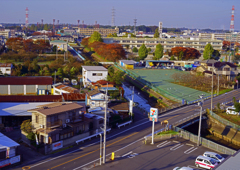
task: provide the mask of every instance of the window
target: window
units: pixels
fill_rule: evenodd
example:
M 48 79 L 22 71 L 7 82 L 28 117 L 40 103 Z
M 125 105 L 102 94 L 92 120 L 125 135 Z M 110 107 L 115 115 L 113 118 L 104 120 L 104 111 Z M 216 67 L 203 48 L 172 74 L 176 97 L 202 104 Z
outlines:
M 37 114 L 35 117 L 36 123 L 39 123 L 39 116 Z
M 102 76 L 102 73 L 92 73 L 92 76 Z
M 10 69 L 6 69 L 6 71 L 10 71 Z
M 201 162 L 204 160 L 199 158 L 197 160 Z
M 211 164 L 206 160 L 204 160 L 204 163 L 209 164 Z
M 230 68 L 224 68 L 224 71 L 230 71 Z

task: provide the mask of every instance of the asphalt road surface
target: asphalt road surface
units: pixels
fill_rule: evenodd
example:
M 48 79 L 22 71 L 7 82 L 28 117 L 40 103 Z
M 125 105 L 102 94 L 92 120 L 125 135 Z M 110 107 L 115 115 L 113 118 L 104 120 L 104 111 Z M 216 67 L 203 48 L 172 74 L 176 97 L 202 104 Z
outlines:
M 79 144 L 78 146 L 71 149 L 55 155 L 51 155 L 44 159 L 39 161 L 35 161 L 27 165 L 24 164 L 20 167 L 12 168 L 21 170 L 23 165 L 24 166 L 29 169 L 44 170 L 53 170 L 51 169 L 62 170 L 83 169 L 92 165 L 99 162 L 99 150 L 100 152 L 99 143 L 99 138 L 96 138 L 91 141 L 89 141 L 83 144 Z M 131 151 L 131 147 L 136 145 L 142 142 L 144 137 L 145 136 L 151 133 L 151 127 L 152 123 L 147 119 L 143 119 L 128 126 L 124 127 L 120 129 L 114 130 L 109 134 L 107 135 L 106 154 L 106 158 L 110 158 L 111 153 L 114 152 L 119 156 L 118 152 L 127 153 Z M 194 105 L 190 105 L 171 111 L 165 113 L 159 116 L 159 121 L 158 123 L 155 124 L 155 130 L 158 130 L 164 127 L 159 123 L 160 122 L 167 119 L 170 125 L 171 124 L 179 120 L 189 116 L 197 112 L 196 110 L 199 110 L 199 108 L 196 104 Z M 226 94 L 221 95 L 213 99 L 213 106 L 226 101 L 231 101 L 233 97 L 239 98 L 240 93 L 240 89 L 234 90 Z M 210 98 L 204 102 L 203 109 L 210 108 L 211 104 Z M 164 159 L 164 163 L 165 162 L 172 165 L 172 161 L 176 159 L 174 154 L 171 159 Z M 127 168 L 122 165 L 122 169 Z M 190 156 L 194 151 L 188 155 Z M 161 160 L 159 157 L 159 163 Z M 158 169 L 157 167 L 154 168 Z

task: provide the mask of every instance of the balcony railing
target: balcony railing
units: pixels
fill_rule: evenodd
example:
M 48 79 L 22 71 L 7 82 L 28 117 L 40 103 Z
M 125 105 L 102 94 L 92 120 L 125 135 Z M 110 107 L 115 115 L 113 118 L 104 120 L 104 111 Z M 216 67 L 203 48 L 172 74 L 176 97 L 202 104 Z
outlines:
M 62 126 L 62 120 L 61 119 L 57 119 L 59 120 L 48 122 L 47 121 L 47 126 L 48 128 L 52 128 Z

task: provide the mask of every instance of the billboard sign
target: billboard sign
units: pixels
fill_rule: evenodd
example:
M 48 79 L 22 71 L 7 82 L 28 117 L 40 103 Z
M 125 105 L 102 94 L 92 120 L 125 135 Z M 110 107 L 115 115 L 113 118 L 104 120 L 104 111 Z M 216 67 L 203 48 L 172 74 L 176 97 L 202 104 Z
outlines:
M 150 118 L 149 116 L 150 121 L 152 121 L 157 122 L 158 120 L 158 109 L 156 108 L 150 108 Z
M 58 141 L 60 142 L 53 143 L 52 146 L 52 150 L 56 150 L 62 148 L 63 146 L 63 141 Z

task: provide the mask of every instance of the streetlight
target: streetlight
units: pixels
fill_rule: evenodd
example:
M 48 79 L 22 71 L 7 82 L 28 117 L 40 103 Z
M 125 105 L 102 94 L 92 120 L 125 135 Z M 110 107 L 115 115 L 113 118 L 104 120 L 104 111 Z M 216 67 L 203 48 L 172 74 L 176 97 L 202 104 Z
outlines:
M 198 96 L 202 99 L 200 100 L 202 101 L 198 102 L 198 106 L 200 106 L 200 112 L 199 125 L 198 138 L 198 140 L 197 145 L 200 146 L 200 141 L 201 127 L 202 111 L 202 108 L 204 100 L 203 97 L 205 96 L 203 95 Z

